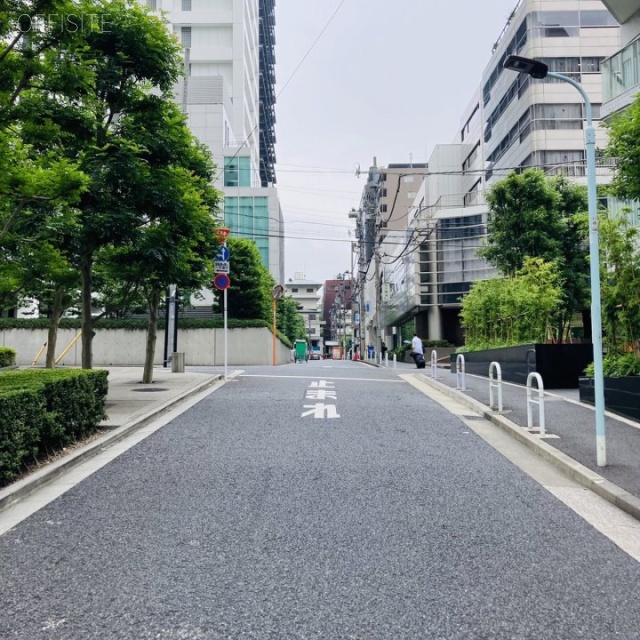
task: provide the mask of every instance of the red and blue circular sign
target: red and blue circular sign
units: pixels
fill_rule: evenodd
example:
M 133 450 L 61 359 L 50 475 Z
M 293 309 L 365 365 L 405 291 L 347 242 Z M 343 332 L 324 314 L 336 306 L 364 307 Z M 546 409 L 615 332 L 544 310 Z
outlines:
M 227 289 L 230 285 L 230 279 L 228 274 L 223 273 L 219 273 L 215 275 L 213 282 L 214 286 L 219 290 L 223 290 Z

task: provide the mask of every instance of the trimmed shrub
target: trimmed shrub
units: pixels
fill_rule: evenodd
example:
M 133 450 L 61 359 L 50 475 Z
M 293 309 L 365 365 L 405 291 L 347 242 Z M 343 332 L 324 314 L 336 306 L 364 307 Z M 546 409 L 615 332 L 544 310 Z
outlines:
M 13 370 L 0 373 L 0 486 L 8 484 L 24 469 L 25 465 L 38 459 L 96 431 L 99 424 L 106 416 L 105 408 L 108 385 L 108 371 L 73 369 L 46 369 L 42 370 Z
M 16 361 L 16 352 L 14 349 L 6 347 L 0 347 L 0 368 L 5 367 L 14 366 Z

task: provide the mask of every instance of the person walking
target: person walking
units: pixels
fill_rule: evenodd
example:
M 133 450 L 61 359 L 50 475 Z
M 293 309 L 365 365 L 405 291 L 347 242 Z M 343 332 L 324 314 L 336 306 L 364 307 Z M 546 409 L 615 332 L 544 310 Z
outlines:
M 382 361 L 385 361 L 388 349 L 384 341 L 381 341 L 381 349 L 380 349 Z
M 412 341 L 412 356 L 416 365 L 418 369 L 425 368 L 426 364 L 424 358 L 423 346 L 422 341 L 415 332 Z

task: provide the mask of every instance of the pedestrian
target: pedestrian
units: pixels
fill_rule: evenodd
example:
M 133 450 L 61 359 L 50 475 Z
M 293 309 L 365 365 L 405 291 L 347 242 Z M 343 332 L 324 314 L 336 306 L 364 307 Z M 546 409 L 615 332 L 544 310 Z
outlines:
M 415 332 L 412 341 L 412 352 L 415 354 L 419 354 L 424 355 L 424 353 L 422 341 L 417 335 Z
M 388 349 L 384 341 L 381 341 L 381 356 L 383 360 L 385 360 Z
M 422 341 L 415 332 L 412 341 L 412 350 L 411 355 L 413 358 L 417 368 L 421 369 L 425 368 L 426 364 L 424 358 Z

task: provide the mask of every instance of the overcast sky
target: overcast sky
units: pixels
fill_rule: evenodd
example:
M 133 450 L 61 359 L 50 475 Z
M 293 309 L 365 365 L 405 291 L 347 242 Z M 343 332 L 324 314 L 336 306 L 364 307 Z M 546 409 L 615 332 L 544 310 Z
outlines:
M 376 156 L 378 166 L 406 162 L 426 162 L 436 144 L 452 143 L 463 114 L 481 80 L 481 75 L 490 58 L 492 46 L 502 31 L 517 0 L 276 0 L 276 129 L 277 185 L 285 222 L 285 279 L 300 271 L 309 279 L 323 282 L 351 269 L 351 246 L 354 224 L 348 217 L 349 209 L 358 207 L 368 168 Z M 358 166 L 363 173 L 356 177 Z

